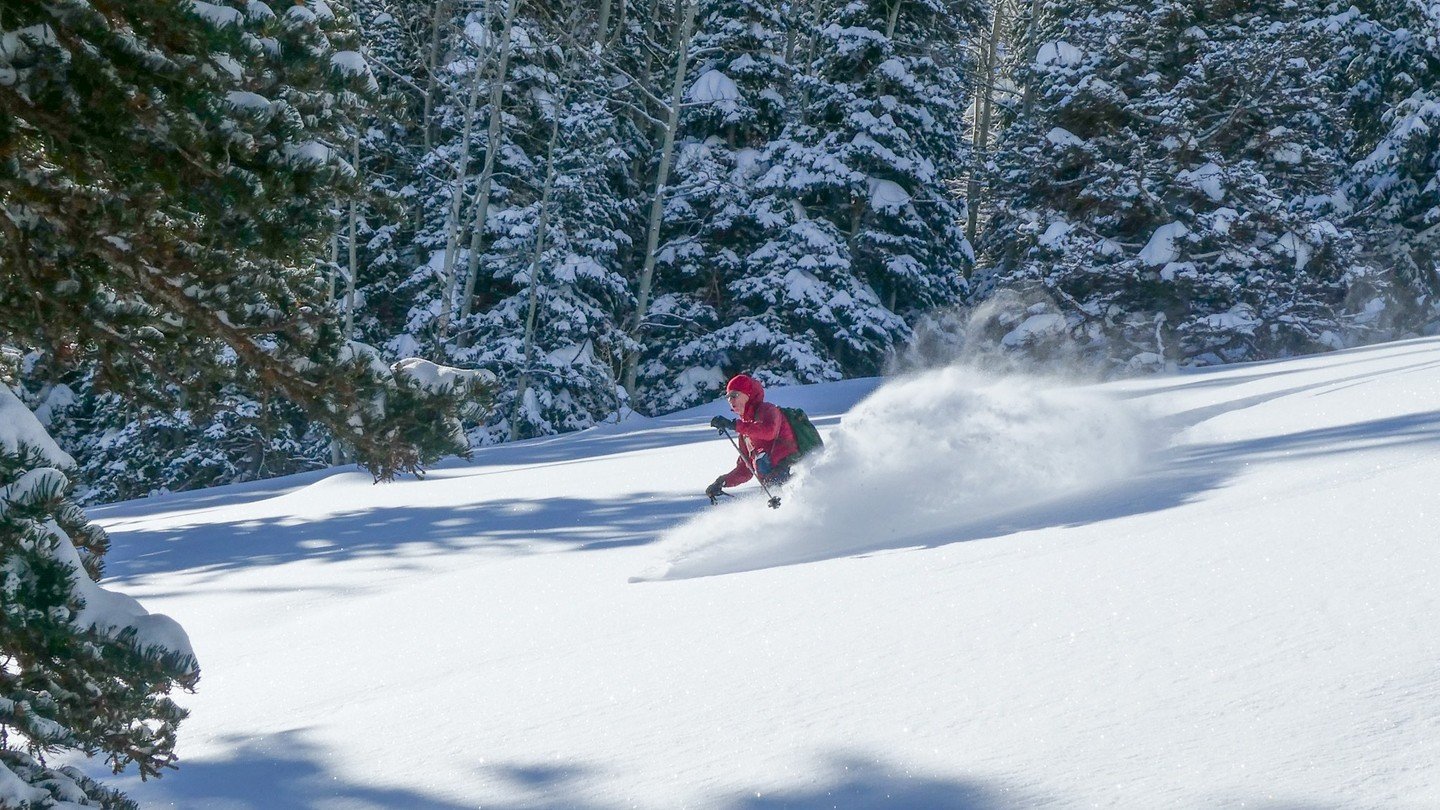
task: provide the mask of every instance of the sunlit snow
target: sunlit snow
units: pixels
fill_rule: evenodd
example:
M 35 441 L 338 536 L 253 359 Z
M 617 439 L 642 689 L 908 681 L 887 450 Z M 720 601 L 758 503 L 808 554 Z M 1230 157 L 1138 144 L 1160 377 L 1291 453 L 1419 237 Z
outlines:
M 143 806 L 223 810 L 313 808 L 639 808 L 1440 807 L 1440 634 L 1433 488 L 1440 471 L 1440 340 L 1425 339 L 1291 360 L 1099 384 L 1000 375 L 969 367 L 770 391 L 771 400 L 808 409 L 829 446 L 769 510 L 754 483 L 712 508 L 701 490 L 734 463 L 734 448 L 706 424 L 723 404 L 491 448 L 435 467 L 426 478 L 376 486 L 362 470 L 340 469 L 92 509 L 114 538 L 107 585 L 182 623 L 205 670 L 180 737 L 181 769 L 158 780 L 116 779 Z

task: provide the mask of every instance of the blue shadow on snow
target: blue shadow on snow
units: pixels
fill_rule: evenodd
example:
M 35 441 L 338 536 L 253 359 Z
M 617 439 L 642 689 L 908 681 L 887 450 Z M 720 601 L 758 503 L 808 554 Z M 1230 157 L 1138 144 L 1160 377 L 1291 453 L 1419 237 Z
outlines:
M 277 518 L 177 526 L 163 531 L 129 530 L 112 533 L 113 548 L 106 559 L 106 582 L 123 582 L 130 578 L 186 570 L 218 575 L 241 568 L 275 565 L 306 559 L 336 562 L 406 550 L 407 556 L 476 551 L 522 554 L 540 551 L 582 552 L 647 544 L 657 539 L 664 528 L 694 513 L 704 502 L 703 497 L 644 494 L 624 499 L 596 500 L 564 497 L 523 499 L 501 499 L 450 507 L 394 507 L 359 509 L 312 523 L 290 521 Z M 404 559 L 396 559 L 397 568 L 405 565 Z

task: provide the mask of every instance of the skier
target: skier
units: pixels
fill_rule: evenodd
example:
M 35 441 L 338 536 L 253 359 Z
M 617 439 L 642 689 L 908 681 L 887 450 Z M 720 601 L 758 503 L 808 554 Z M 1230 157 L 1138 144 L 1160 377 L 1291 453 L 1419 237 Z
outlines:
M 721 494 L 724 487 L 735 487 L 747 481 L 755 474 L 766 487 L 784 483 L 790 477 L 790 466 L 798 449 L 794 431 L 779 407 L 764 401 L 764 388 L 758 381 L 741 373 L 727 383 L 725 396 L 731 409 L 737 416 L 736 420 L 717 415 L 710 422 L 711 427 L 721 430 L 732 430 L 740 434 L 739 447 L 741 454 L 734 469 L 716 479 L 705 491 L 713 502 Z

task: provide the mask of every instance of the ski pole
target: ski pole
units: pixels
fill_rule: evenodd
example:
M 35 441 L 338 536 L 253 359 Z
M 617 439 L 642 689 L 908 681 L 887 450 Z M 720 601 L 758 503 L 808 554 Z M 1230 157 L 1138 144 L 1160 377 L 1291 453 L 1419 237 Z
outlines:
M 735 448 L 739 456 L 743 459 L 753 475 L 762 488 L 768 498 L 767 503 L 770 508 L 779 508 L 780 504 L 780 500 L 778 496 L 772 495 L 762 478 L 747 455 L 740 449 L 737 442 L 729 433 L 726 429 L 722 427 L 718 430 L 727 437 Z

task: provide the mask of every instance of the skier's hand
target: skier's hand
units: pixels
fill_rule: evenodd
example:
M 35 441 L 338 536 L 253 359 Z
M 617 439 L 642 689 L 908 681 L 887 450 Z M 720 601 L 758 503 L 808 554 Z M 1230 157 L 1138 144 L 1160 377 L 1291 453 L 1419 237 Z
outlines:
M 723 416 L 715 416 L 710 422 L 710 426 L 719 430 L 734 430 L 736 424 L 735 420 L 727 418 Z
M 706 488 L 705 493 L 710 500 L 712 504 L 715 503 L 719 496 L 723 494 L 723 489 L 725 478 L 723 475 L 718 478 L 710 485 Z

